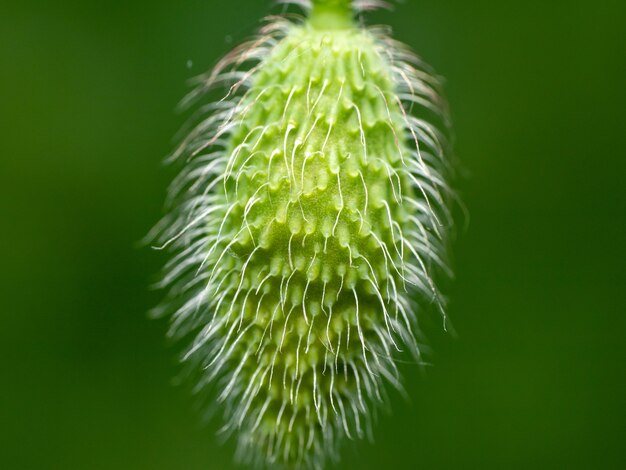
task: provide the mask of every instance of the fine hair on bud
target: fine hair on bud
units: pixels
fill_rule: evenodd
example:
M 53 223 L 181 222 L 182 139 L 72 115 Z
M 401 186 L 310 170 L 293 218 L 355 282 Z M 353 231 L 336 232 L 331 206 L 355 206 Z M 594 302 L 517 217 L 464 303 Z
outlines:
M 405 46 L 392 39 L 387 28 L 363 26 L 357 18 L 366 10 L 385 5 L 385 1 L 299 0 L 282 9 L 287 13 L 266 18 L 257 36 L 231 51 L 208 73 L 197 78 L 182 106 L 195 109 L 189 131 L 169 158 L 182 169 L 172 183 L 167 198 L 168 213 L 150 234 L 158 247 L 171 253 L 160 284 L 167 294 L 157 313 L 171 319 L 169 335 L 184 348 L 181 357 L 195 394 L 207 398 L 204 410 L 218 411 L 223 415 L 220 433 L 237 441 L 237 458 L 245 464 L 271 469 L 323 469 L 329 461 L 338 461 L 342 442 L 372 437 L 376 411 L 388 401 L 388 387 L 402 389 L 398 360 L 422 361 L 418 318 L 435 305 L 445 320 L 446 308 L 439 285 L 451 276 L 447 254 L 452 225 L 448 132 L 449 120 L 439 81 L 430 68 Z M 211 102 L 215 90 L 223 90 L 223 99 Z

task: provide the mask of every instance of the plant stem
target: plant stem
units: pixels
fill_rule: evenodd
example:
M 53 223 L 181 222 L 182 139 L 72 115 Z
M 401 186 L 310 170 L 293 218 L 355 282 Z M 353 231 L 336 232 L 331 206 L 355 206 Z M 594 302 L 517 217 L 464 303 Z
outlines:
M 308 22 L 316 29 L 321 30 L 333 30 L 352 29 L 355 25 L 352 7 L 352 0 L 313 0 L 313 5 Z

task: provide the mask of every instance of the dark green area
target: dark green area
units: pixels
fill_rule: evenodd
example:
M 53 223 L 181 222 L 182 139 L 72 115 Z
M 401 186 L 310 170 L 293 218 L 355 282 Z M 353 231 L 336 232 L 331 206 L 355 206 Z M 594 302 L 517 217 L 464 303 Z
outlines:
M 406 365 L 411 404 L 396 396 L 392 415 L 380 417 L 376 444 L 347 449 L 340 469 L 485 469 L 626 468 L 626 412 L 626 252 L 625 44 L 626 4 L 622 1 L 411 1 L 398 5 L 396 13 L 376 13 L 375 21 L 393 24 L 398 38 L 410 44 L 448 80 L 447 90 L 456 122 L 457 150 L 469 176 L 458 184 L 473 218 L 456 245 L 457 276 L 450 315 L 459 338 L 443 332 L 438 318 L 427 326 L 434 351 L 431 366 L 424 371 Z M 184 389 L 170 385 L 177 369 L 173 349 L 166 346 L 164 321 L 148 321 L 145 313 L 159 298 L 147 289 L 164 257 L 136 244 L 162 212 L 163 191 L 173 172 L 159 165 L 183 119 L 171 112 L 185 91 L 184 80 L 208 68 L 234 44 L 251 34 L 269 2 L 254 0 L 172 2 L 163 0 L 94 2 L 27 0 L 0 5 L 0 285 L 2 304 L 0 336 L 0 467 L 8 469 L 231 469 L 232 445 L 221 446 L 214 435 L 218 422 L 201 427 Z

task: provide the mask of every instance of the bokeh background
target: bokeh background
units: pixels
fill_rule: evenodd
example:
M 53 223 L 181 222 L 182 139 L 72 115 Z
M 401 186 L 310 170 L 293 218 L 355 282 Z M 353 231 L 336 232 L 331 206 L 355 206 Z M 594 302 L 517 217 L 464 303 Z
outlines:
M 625 1 L 617 0 L 490 1 L 486 0 L 406 0 L 392 12 L 371 14 L 371 22 L 392 24 L 398 38 L 410 44 L 445 77 L 456 124 L 458 154 L 467 171 L 457 184 L 472 215 L 468 230 L 461 231 L 455 250 L 458 277 L 450 293 L 453 300 L 450 315 L 459 336 L 446 335 L 436 317 L 429 327 L 433 368 L 405 367 L 410 404 L 394 395 L 393 414 L 380 417 L 375 445 L 349 446 L 338 469 L 626 469 L 626 123 Z M 185 389 L 171 385 L 177 370 L 173 349 L 164 341 L 165 321 L 150 321 L 145 313 L 160 297 L 148 288 L 164 257 L 137 243 L 162 213 L 164 190 L 173 170 L 160 165 L 185 117 L 173 113 L 188 78 L 209 68 L 236 43 L 250 36 L 270 7 L 269 0 L 112 1 L 26 0 L 1 3 L 0 7 L 0 469 L 80 469 L 231 470 L 232 444 L 221 445 L 214 435 L 218 422 L 201 426 Z

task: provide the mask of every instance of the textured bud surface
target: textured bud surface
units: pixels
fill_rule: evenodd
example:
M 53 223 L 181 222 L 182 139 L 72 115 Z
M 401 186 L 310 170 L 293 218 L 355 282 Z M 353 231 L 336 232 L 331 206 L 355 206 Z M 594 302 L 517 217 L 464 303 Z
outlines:
M 404 346 L 420 358 L 416 338 L 419 301 L 442 303 L 430 271 L 445 270 L 445 227 L 449 219 L 446 206 L 445 163 L 439 135 L 431 125 L 407 112 L 411 105 L 437 111 L 441 103 L 432 78 L 418 67 L 422 63 L 381 34 L 354 26 L 326 29 L 309 22 L 296 24 L 276 18 L 262 30 L 261 37 L 228 55 L 212 74 L 202 78 L 194 99 L 217 82 L 230 82 L 227 99 L 211 106 L 209 116 L 199 123 L 174 156 L 188 158 L 187 166 L 172 186 L 172 199 L 182 201 L 160 227 L 166 245 L 175 247 L 163 284 L 171 286 L 165 311 L 173 311 L 172 336 L 192 339 L 184 358 L 198 376 L 198 391 L 212 386 L 226 413 L 224 431 L 236 434 L 241 458 L 274 468 L 322 468 L 325 459 L 336 456 L 342 437 L 360 438 L 369 433 L 377 402 L 385 400 L 384 382 L 400 386 L 393 355 Z M 349 6 L 349 2 L 318 2 L 325 8 Z

